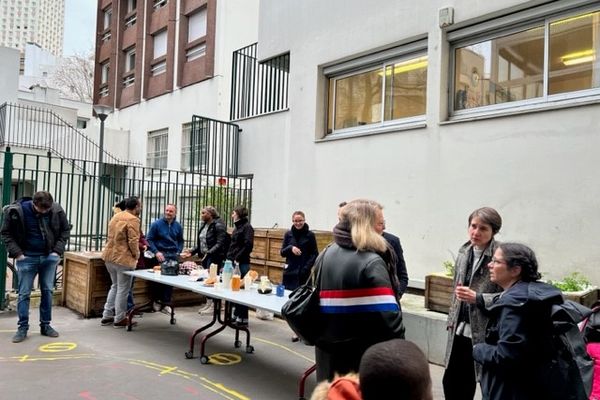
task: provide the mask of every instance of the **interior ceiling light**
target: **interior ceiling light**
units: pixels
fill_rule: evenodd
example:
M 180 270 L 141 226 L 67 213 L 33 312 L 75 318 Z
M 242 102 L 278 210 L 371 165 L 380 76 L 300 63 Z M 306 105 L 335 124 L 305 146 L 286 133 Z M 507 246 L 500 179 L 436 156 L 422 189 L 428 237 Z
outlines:
M 591 49 L 570 53 L 560 57 L 563 64 L 567 66 L 575 65 L 588 62 L 591 62 L 595 60 L 595 50 Z
M 407 61 L 394 64 L 392 69 L 392 65 L 385 68 L 385 74 L 389 77 L 391 74 L 393 69 L 393 74 L 398 74 L 408 72 L 413 70 L 425 68 L 428 64 L 428 60 L 426 56 Z

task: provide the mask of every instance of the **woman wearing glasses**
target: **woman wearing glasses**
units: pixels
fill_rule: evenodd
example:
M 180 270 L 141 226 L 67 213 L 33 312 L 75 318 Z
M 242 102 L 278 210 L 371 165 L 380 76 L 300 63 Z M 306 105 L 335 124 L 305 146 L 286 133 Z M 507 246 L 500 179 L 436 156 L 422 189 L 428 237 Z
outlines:
M 317 242 L 314 234 L 309 228 L 305 221 L 305 214 L 301 211 L 295 211 L 292 216 L 292 226 L 290 230 L 285 233 L 284 238 L 280 252 L 281 256 L 286 258 L 286 262 L 287 266 L 283 272 L 283 284 L 287 290 L 293 290 L 305 283 L 309 276 L 318 254 Z
M 488 265 L 497 247 L 494 237 L 499 231 L 502 225 L 502 219 L 495 209 L 488 207 L 483 207 L 472 212 L 468 219 L 468 232 L 469 240 L 459 250 L 455 264 L 454 281 L 454 291 L 447 321 L 448 338 L 445 361 L 446 368 L 443 378 L 443 387 L 446 400 L 457 400 L 473 399 L 476 388 L 476 383 L 481 372 L 480 366 L 476 366 L 472 355 L 473 345 L 484 341 L 487 319 L 475 303 L 491 302 L 493 294 L 502 291 L 501 287 L 490 281 Z
M 539 281 L 538 264 L 534 252 L 527 246 L 515 243 L 501 243 L 495 251 L 494 257 L 488 265 L 491 281 L 503 288 L 504 292 L 500 295 L 496 295 L 493 302 L 486 307 L 490 317 L 484 343 L 477 343 L 473 349 L 473 356 L 476 362 L 482 365 L 482 373 L 481 384 L 483 399 L 495 400 L 514 399 L 572 399 L 573 385 L 579 385 L 581 395 L 576 398 L 587 398 L 580 381 L 571 378 L 568 383 L 561 379 L 556 369 L 553 351 L 552 323 L 550 316 L 552 305 L 564 303 L 561 292 L 554 287 Z

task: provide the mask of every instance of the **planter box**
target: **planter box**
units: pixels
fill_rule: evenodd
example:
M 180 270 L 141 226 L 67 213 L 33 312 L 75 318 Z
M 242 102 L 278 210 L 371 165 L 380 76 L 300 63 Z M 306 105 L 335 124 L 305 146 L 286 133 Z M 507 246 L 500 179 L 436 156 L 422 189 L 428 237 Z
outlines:
M 595 287 L 578 292 L 563 292 L 564 299 L 568 299 L 576 302 L 590 308 L 598 301 L 599 295 L 599 289 Z
M 425 302 L 425 308 L 430 310 L 448 314 L 452 296 L 453 294 L 453 277 L 448 276 L 444 273 L 433 273 L 425 276 L 425 294 L 424 298 Z

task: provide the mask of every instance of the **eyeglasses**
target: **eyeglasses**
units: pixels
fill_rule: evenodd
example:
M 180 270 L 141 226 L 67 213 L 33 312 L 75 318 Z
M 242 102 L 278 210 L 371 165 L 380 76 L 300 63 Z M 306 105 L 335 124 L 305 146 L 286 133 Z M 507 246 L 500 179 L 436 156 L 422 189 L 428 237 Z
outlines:
M 506 262 L 504 260 L 500 260 L 493 258 L 491 260 L 492 265 L 493 264 L 506 264 Z

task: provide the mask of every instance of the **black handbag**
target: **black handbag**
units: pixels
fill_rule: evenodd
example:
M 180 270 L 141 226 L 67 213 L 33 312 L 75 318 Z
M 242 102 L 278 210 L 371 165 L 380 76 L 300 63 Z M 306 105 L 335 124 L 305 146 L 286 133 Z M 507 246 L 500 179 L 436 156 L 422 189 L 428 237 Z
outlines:
M 161 263 L 161 275 L 172 276 L 177 276 L 179 273 L 179 265 L 178 261 L 174 260 L 166 260 Z
M 291 292 L 289 299 L 282 307 L 282 315 L 290 327 L 301 341 L 308 345 L 315 345 L 317 339 L 321 336 L 322 330 L 320 307 L 319 290 L 320 272 L 324 251 L 318 258 L 313 269 L 311 276 L 305 284 L 300 286 Z

